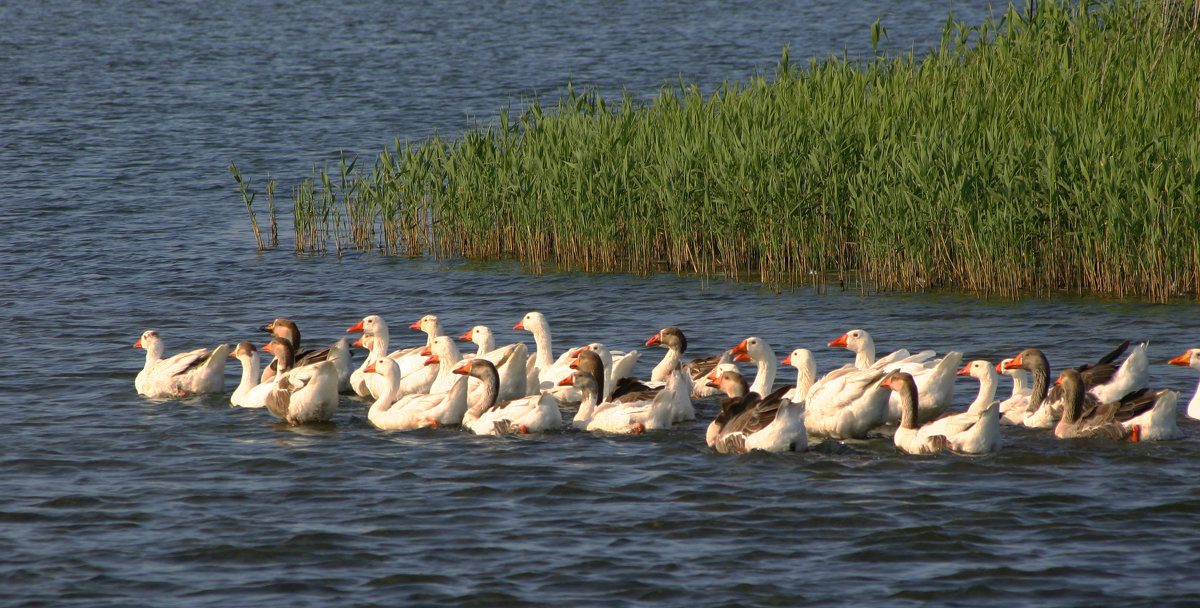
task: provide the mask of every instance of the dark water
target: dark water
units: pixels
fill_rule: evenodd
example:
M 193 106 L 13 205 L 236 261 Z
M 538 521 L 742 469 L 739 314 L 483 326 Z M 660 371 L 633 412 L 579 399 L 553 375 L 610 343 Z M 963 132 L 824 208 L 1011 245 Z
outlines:
M 1193 393 L 1195 376 L 1162 363 L 1195 343 L 1197 306 L 1074 300 L 989 301 L 958 295 L 859 296 L 853 291 L 775 293 L 748 285 L 670 277 L 526 275 L 513 265 L 257 253 L 226 167 L 231 160 L 259 180 L 269 171 L 287 184 L 343 151 L 371 155 L 390 140 L 453 133 L 536 94 L 552 100 L 568 81 L 645 98 L 681 76 L 707 89 L 772 68 L 784 44 L 798 57 L 869 53 L 869 24 L 882 14 L 893 49 L 934 43 L 949 4 L 916 2 L 604 3 L 273 3 L 53 2 L 0 4 L 0 172 L 7 180 L 0 212 L 0 314 L 7 356 L 0 372 L 5 420 L 0 435 L 0 604 L 13 606 L 606 605 L 988 605 L 992 606 L 1197 605 L 1200 564 L 1200 423 L 1181 421 L 1186 439 L 1162 444 L 1058 443 L 1042 432 L 1004 428 L 1002 452 L 983 458 L 901 456 L 884 439 L 817 443 L 805 454 L 717 456 L 703 446 L 703 426 L 717 405 L 699 402 L 700 420 L 665 433 L 627 438 L 568 433 L 522 438 L 478 438 L 453 430 L 381 433 L 365 422 L 365 404 L 346 398 L 333 425 L 297 428 L 275 424 L 264 411 L 229 409 L 224 395 L 154 403 L 132 390 L 143 353 L 129 348 L 143 330 L 156 327 L 175 350 L 262 337 L 252 329 L 277 316 L 297 318 L 309 343 L 331 342 L 365 314 L 381 313 L 396 327 L 436 312 L 451 333 L 487 323 L 503 344 L 530 336 L 510 329 L 529 309 L 548 314 L 558 348 L 599 339 L 618 349 L 636 348 L 663 325 L 682 325 L 697 356 L 728 348 L 748 335 L 762 336 L 782 355 L 798 345 L 812 348 L 822 371 L 849 361 L 849 353 L 821 346 L 853 326 L 871 329 L 881 349 L 931 347 L 995 361 L 1032 345 L 1045 349 L 1053 364 L 1089 361 L 1123 337 L 1151 341 L 1152 383 Z M 962 17 L 977 22 L 986 4 L 954 5 Z M 976 386 L 962 379 L 955 400 L 965 407 Z M 648 351 L 638 369 L 645 374 L 662 351 Z M 400 329 L 392 340 L 415 342 L 419 336 Z

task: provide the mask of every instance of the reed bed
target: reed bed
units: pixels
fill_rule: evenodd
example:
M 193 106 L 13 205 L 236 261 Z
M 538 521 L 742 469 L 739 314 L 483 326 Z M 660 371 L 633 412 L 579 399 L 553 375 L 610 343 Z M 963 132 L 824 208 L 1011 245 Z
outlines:
M 321 169 L 295 189 L 293 216 L 297 251 L 323 252 L 329 244 L 389 254 L 516 258 L 535 270 L 557 265 L 592 271 L 672 272 L 729 277 L 754 277 L 772 286 L 849 279 L 878 290 L 960 289 L 1001 294 L 1068 292 L 1165 299 L 1198 292 L 1200 253 L 1200 0 L 1198 1 L 1039 3 L 1035 11 L 1010 5 L 1002 15 L 971 27 L 948 18 L 941 45 L 929 52 L 854 62 L 835 57 L 795 65 L 785 49 L 775 71 L 707 94 L 684 82 L 663 88 L 651 102 L 638 105 L 628 94 L 614 101 L 569 86 L 553 106 L 532 103 L 452 139 L 433 138 L 384 150 L 369 171 L 343 159 L 336 173 Z M 884 33 L 878 23 L 870 29 L 873 43 Z

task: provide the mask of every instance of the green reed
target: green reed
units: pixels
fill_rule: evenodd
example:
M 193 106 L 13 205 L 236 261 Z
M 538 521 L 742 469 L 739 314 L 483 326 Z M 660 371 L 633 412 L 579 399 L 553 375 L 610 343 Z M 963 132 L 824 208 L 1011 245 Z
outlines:
M 1196 293 L 1200 272 L 1200 2 L 1161 2 L 1039 3 L 1033 13 L 1010 6 L 1003 14 L 972 27 L 948 19 L 940 46 L 923 55 L 881 56 L 862 63 L 835 57 L 796 65 L 785 50 L 775 72 L 705 93 L 684 82 L 664 87 L 650 103 L 635 103 L 630 94 L 609 102 L 593 91 L 566 90 L 553 105 L 532 102 L 452 139 L 434 138 L 384 149 L 369 172 L 342 158 L 337 174 L 320 170 L 294 190 L 297 250 L 323 252 L 327 243 L 390 254 L 518 258 L 534 270 L 560 265 L 592 271 L 674 272 L 757 279 L 770 284 L 856 280 L 867 289 L 904 290 L 946 287 L 1006 294 L 1060 291 L 1156 298 Z M 873 47 L 886 32 L 878 22 L 870 28 Z

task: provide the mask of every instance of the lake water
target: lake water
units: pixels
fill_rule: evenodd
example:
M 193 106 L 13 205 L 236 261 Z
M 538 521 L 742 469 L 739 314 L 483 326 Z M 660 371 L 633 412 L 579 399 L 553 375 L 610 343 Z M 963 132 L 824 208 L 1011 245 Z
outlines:
M 0 168 L 7 186 L 0 208 L 0 289 L 7 361 L 0 374 L 6 419 L 0 437 L 0 604 L 12 606 L 714 605 L 1195 606 L 1200 600 L 1200 422 L 1181 420 L 1185 439 L 1156 445 L 1056 441 L 1044 432 L 1005 427 L 1001 453 L 981 458 L 900 455 L 883 435 L 864 441 L 815 443 L 806 454 L 718 456 L 704 446 L 703 430 L 717 403 L 698 402 L 699 420 L 667 432 L 622 438 L 567 432 L 520 438 L 478 438 L 450 428 L 409 433 L 375 431 L 365 420 L 366 404 L 346 397 L 333 425 L 294 428 L 274 422 L 265 411 L 231 409 L 222 395 L 161 402 L 140 398 L 132 386 L 144 353 L 130 347 L 144 329 L 159 329 L 170 352 L 263 337 L 254 329 L 278 315 L 297 319 L 308 344 L 330 343 L 367 313 L 390 320 L 394 342 L 418 342 L 403 326 L 434 312 L 455 336 L 475 324 L 490 324 L 502 344 L 531 337 L 510 328 L 530 309 L 548 314 L 558 349 L 599 339 L 615 349 L 643 348 L 638 372 L 645 375 L 662 352 L 641 345 L 664 325 L 682 326 L 697 357 L 727 349 L 751 334 L 763 337 L 782 355 L 800 345 L 814 350 L 821 372 L 850 361 L 850 353 L 823 345 L 854 326 L 870 329 L 881 349 L 935 347 L 993 361 L 1036 345 L 1057 365 L 1090 361 L 1123 338 L 1150 341 L 1152 385 L 1194 393 L 1195 373 L 1163 364 L 1197 340 L 1197 306 L 1059 298 L 1010 301 L 949 294 L 862 296 L 855 290 L 771 292 L 752 284 L 663 276 L 526 274 L 516 264 L 295 255 L 286 248 L 258 253 L 226 166 L 233 160 L 260 184 L 268 172 L 286 186 L 345 151 L 370 158 L 391 140 L 453 134 L 536 95 L 552 100 L 568 82 L 644 99 L 681 77 L 707 90 L 772 68 L 785 44 L 793 56 L 870 53 L 869 24 L 882 15 L 891 50 L 934 45 L 951 4 L 936 2 L 583 3 L 365 2 L 118 2 L 3 3 L 0 7 Z M 956 15 L 977 23 L 987 3 L 953 4 Z M 960 378 L 955 403 L 965 408 L 977 385 Z M 240 368 L 232 361 L 226 372 L 231 391 Z

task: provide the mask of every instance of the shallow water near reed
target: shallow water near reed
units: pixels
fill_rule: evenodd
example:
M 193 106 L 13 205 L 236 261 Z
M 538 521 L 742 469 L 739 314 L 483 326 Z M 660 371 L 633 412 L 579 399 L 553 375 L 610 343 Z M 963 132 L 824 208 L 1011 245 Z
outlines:
M 1199 599 L 1200 423 L 1183 419 L 1184 440 L 1158 444 L 1059 443 L 1042 432 L 1004 428 L 1002 452 L 982 458 L 900 456 L 883 435 L 864 441 L 814 443 L 806 454 L 722 456 L 705 449 L 702 432 L 717 403 L 698 402 L 698 420 L 667 432 L 620 438 L 569 432 L 514 438 L 479 438 L 451 429 L 389 434 L 370 427 L 364 402 L 346 397 L 333 424 L 292 428 L 261 411 L 232 409 L 223 395 L 154 402 L 132 390 L 143 352 L 129 348 L 145 328 L 161 331 L 169 352 L 263 337 L 255 328 L 279 315 L 297 319 L 307 344 L 330 343 L 365 314 L 380 313 L 395 327 L 393 342 L 416 342 L 404 325 L 435 312 L 451 333 L 489 324 L 502 344 L 531 337 L 510 328 L 530 309 L 547 313 L 557 349 L 595 340 L 643 352 L 637 371 L 645 375 L 663 352 L 642 344 L 664 325 L 682 326 L 694 356 L 716 353 L 753 334 L 765 338 L 781 356 L 800 345 L 812 349 L 822 372 L 852 360 L 847 351 L 822 346 L 854 326 L 871 330 L 881 350 L 930 347 L 995 361 L 1029 346 L 1043 347 L 1055 367 L 1092 360 L 1123 338 L 1150 341 L 1152 385 L 1180 389 L 1182 406 L 1195 390 L 1196 374 L 1163 363 L 1197 343 L 1196 305 L 1077 299 L 988 300 L 961 294 L 860 295 L 854 290 L 772 292 L 754 285 L 667 276 L 528 274 L 513 264 L 257 252 L 226 164 L 234 159 L 247 175 L 296 180 L 343 149 L 370 155 L 393 138 L 452 132 L 534 92 L 554 96 L 567 79 L 645 96 L 680 74 L 708 89 L 771 65 L 789 42 L 793 58 L 839 51 L 869 52 L 869 26 L 884 4 L 848 7 L 810 3 L 615 5 L 603 11 L 572 3 L 517 10 L 484 8 L 465 2 L 410 4 L 209 5 L 201 8 L 68 3 L 0 6 L 0 21 L 22 24 L 0 40 L 0 165 L 11 186 L 0 209 L 4 343 L 9 356 L 0 374 L 6 416 L 0 453 L 0 603 L 13 606 L 622 605 L 645 602 L 667 605 L 1194 605 Z M 894 2 L 884 19 L 895 47 L 935 43 L 947 7 Z M 975 394 L 975 381 L 958 380 L 955 404 L 963 408 Z M 240 370 L 233 361 L 225 370 L 230 391 Z M 971 22 L 985 9 L 955 6 Z

